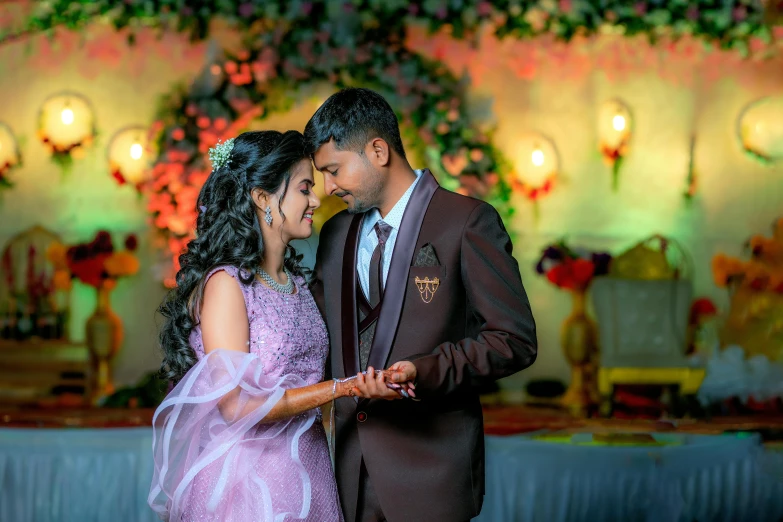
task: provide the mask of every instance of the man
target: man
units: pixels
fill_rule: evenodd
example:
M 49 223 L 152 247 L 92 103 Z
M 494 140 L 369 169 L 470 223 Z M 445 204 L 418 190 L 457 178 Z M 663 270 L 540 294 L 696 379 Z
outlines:
M 495 209 L 489 204 L 441 189 L 429 170 L 414 171 L 406 160 L 395 113 L 381 95 L 366 89 L 349 88 L 334 94 L 321 106 L 305 127 L 305 141 L 316 168 L 323 174 L 326 194 L 340 196 L 349 207 L 325 223 L 320 235 L 313 292 L 329 328 L 331 347 L 329 363 L 332 376 L 340 379 L 366 370 L 368 377 L 358 376 L 356 384 L 361 396 L 336 400 L 336 475 L 342 507 L 347 522 L 464 522 L 480 513 L 484 491 L 483 417 L 476 386 L 484 381 L 509 376 L 533 364 L 537 353 L 535 325 L 509 238 Z M 394 383 L 413 383 L 415 398 L 405 398 L 387 385 L 385 374 L 372 372 L 392 364 Z

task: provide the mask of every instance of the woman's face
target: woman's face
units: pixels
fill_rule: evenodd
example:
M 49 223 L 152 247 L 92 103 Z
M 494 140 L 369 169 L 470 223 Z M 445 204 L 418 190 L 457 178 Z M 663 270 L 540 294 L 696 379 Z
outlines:
M 270 198 L 270 203 L 272 219 L 272 227 L 268 226 L 264 220 L 265 212 L 261 216 L 261 228 L 270 228 L 280 235 L 286 244 L 295 239 L 306 239 L 312 235 L 313 227 L 313 213 L 320 205 L 320 201 L 313 191 L 314 181 L 312 165 L 310 159 L 302 159 L 292 170 L 287 192 L 283 185 L 276 194 Z M 282 204 L 278 203 L 282 197 Z M 285 217 L 281 216 L 280 210 Z

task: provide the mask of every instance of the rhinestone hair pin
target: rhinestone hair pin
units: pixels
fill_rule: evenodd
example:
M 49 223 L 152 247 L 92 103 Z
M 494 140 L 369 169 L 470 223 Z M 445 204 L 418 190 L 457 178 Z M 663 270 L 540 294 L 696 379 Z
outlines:
M 221 143 L 219 140 L 214 148 L 210 148 L 208 154 L 213 168 L 213 172 L 230 163 L 230 158 L 234 143 L 234 137 Z

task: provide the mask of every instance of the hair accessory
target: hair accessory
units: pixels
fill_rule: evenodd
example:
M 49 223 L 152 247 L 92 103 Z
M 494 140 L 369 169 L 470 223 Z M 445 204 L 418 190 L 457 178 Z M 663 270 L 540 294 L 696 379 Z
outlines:
M 271 227 L 273 219 L 271 212 L 271 208 L 268 204 L 265 210 L 265 215 L 264 219 L 267 225 Z
M 213 172 L 229 164 L 230 162 L 230 156 L 233 149 L 235 139 L 231 138 L 221 143 L 219 140 L 214 148 L 210 148 L 208 154 L 213 167 Z
M 207 211 L 207 207 L 203 205 L 202 205 L 198 207 L 200 208 L 198 209 L 202 212 L 200 213 L 205 213 Z

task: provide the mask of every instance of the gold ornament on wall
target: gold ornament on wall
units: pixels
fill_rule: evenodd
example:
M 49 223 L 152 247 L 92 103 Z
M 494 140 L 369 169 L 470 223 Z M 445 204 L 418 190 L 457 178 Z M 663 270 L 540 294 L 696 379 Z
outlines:
M 17 141 L 9 126 L 4 123 L 0 122 L 0 191 L 12 188 L 13 184 L 10 178 L 10 172 L 15 168 L 21 166 L 22 162 L 22 158 Z
M 628 151 L 628 147 L 632 133 L 632 117 L 629 109 L 620 99 L 614 99 L 606 102 L 599 108 L 598 123 L 599 150 L 605 161 L 612 169 L 612 188 L 616 191 L 619 186 L 619 172 L 622 162 Z
M 86 154 L 86 149 L 92 145 L 96 135 L 94 112 L 90 103 L 82 94 L 66 91 L 51 96 L 45 100 L 39 115 L 38 137 L 48 150 L 53 160 L 65 169 L 69 168 L 74 160 L 82 159 Z
M 783 95 L 756 100 L 745 106 L 738 117 L 736 130 L 738 139 L 744 152 L 749 156 L 765 164 L 770 164 L 777 161 L 783 160 Z
M 142 126 L 131 126 L 119 130 L 112 138 L 107 149 L 109 167 L 111 176 L 120 185 L 131 185 L 140 193 L 144 184 L 148 179 L 150 159 L 155 157 L 151 148 L 148 130 Z

